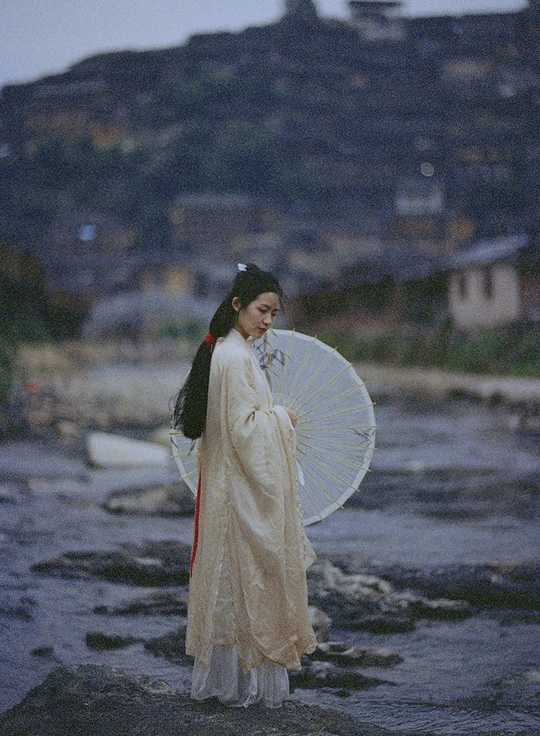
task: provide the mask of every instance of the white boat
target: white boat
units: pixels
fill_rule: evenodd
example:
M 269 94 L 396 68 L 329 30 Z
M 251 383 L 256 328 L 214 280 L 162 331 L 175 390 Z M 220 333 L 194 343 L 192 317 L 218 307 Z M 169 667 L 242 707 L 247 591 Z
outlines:
M 169 450 L 156 443 L 138 440 L 105 432 L 90 432 L 87 437 L 87 449 L 89 459 L 92 465 L 99 467 L 116 467 L 157 466 L 164 467 L 170 464 L 171 454 Z

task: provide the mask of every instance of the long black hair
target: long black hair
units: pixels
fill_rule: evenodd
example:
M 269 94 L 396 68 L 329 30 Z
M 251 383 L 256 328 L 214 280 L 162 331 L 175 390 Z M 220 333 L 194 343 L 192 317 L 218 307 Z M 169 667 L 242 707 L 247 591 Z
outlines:
M 213 350 L 212 340 L 207 336 L 198 348 L 190 371 L 183 386 L 176 396 L 171 421 L 172 428 L 180 430 L 187 438 L 196 439 L 202 435 L 206 420 L 211 359 Z M 252 264 L 248 264 L 244 270 L 239 270 L 229 291 L 212 318 L 209 329 L 209 334 L 214 341 L 227 335 L 234 326 L 238 315 L 232 305 L 232 300 L 238 296 L 241 309 L 245 308 L 261 294 L 269 292 L 276 293 L 281 301 L 283 297 L 282 289 L 276 277 Z

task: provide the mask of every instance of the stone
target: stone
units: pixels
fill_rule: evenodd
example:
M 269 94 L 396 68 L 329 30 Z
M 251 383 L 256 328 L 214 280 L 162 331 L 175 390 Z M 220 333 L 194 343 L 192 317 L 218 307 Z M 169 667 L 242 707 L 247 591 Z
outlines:
M 42 496 L 53 495 L 58 497 L 71 498 L 76 497 L 80 499 L 84 499 L 88 497 L 89 485 L 88 481 L 80 479 L 68 479 L 58 478 L 54 479 L 46 478 L 30 478 L 28 481 L 28 488 L 32 495 L 37 496 Z
M 165 426 L 153 431 L 149 437 L 149 441 L 160 445 L 166 448 L 170 453 L 171 449 L 171 430 L 169 426 Z
M 418 616 L 448 618 L 454 618 L 471 614 L 476 610 L 498 608 L 536 610 L 540 609 L 540 563 L 536 561 L 518 562 L 494 561 L 484 564 L 453 564 L 442 567 L 429 567 L 416 570 L 396 565 L 378 567 L 378 572 L 397 586 L 413 588 L 418 592 L 417 601 L 424 602 L 418 607 Z M 468 604 L 468 608 L 453 605 L 457 600 Z
M 366 676 L 352 668 L 340 668 L 329 662 L 315 660 L 302 667 L 302 671 L 290 673 L 290 681 L 295 688 L 333 688 L 351 690 L 359 690 L 374 687 L 381 684 L 394 684 L 384 680 Z
M 313 627 L 316 637 L 318 641 L 326 641 L 328 637 L 330 628 L 332 624 L 332 619 L 325 612 L 314 606 L 308 606 L 308 612 L 311 624 Z
M 99 614 L 119 616 L 130 615 L 144 615 L 187 616 L 187 600 L 188 594 L 186 588 L 167 591 L 157 591 L 153 592 L 147 596 L 137 598 L 126 602 L 114 608 L 108 608 L 105 606 L 99 606 L 94 609 L 94 612 Z
M 46 680 L 27 695 L 22 702 L 0 716 L 0 733 L 4 736 L 20 736 L 24 734 L 39 736 L 123 736 L 130 734 L 143 734 L 147 736 L 206 736 L 217 733 L 221 736 L 299 736 L 393 736 L 391 731 L 359 721 L 356 717 L 331 708 L 303 704 L 295 701 L 285 701 L 282 708 L 274 709 L 255 706 L 248 708 L 230 708 L 219 703 L 215 699 L 199 702 L 190 699 L 188 693 L 169 693 L 142 678 L 130 677 L 108 666 L 85 665 L 77 667 L 59 667 L 49 674 Z
M 390 581 L 372 573 L 347 573 L 327 560 L 322 560 L 308 570 L 308 586 L 310 601 L 325 611 L 333 620 L 335 626 L 379 633 L 400 633 L 414 630 L 416 621 L 423 619 L 455 619 L 472 615 L 473 610 L 467 602 L 462 600 L 439 599 L 432 600 L 409 589 L 396 590 Z
M 54 649 L 52 645 L 43 645 L 45 646 L 38 647 L 32 650 L 31 653 L 32 656 L 41 657 L 52 657 L 54 654 Z
M 360 631 L 366 631 L 378 634 L 386 634 L 407 633 L 415 630 L 416 626 L 415 622 L 409 618 L 398 616 L 380 614 L 374 615 L 360 616 L 348 622 L 348 627 L 353 630 Z
M 193 663 L 193 658 L 185 653 L 185 637 L 186 629 L 184 625 L 175 630 L 165 635 L 145 642 L 144 647 L 147 651 L 158 657 L 162 657 L 168 661 L 180 665 L 187 665 L 191 666 Z
M 191 546 L 171 541 L 152 542 L 141 547 L 126 545 L 119 551 L 85 551 L 67 552 L 56 558 L 32 565 L 33 572 L 67 578 L 77 578 L 86 579 L 92 575 L 109 581 L 151 587 L 157 587 L 188 584 Z
M 452 600 L 444 599 L 428 600 L 422 599 L 419 607 L 426 618 L 431 618 L 458 619 L 470 616 L 472 613 L 471 607 L 466 601 L 460 600 Z
M 20 499 L 19 494 L 17 490 L 14 486 L 7 484 L 0 484 L 0 503 L 11 503 L 16 504 Z
M 77 423 L 72 421 L 64 420 L 57 423 L 55 428 L 56 434 L 59 438 L 64 439 L 78 439 L 81 435 L 81 427 Z
M 313 659 L 331 661 L 332 663 L 342 666 L 349 666 L 380 667 L 389 668 L 404 661 L 402 656 L 387 649 L 365 649 L 356 645 L 348 646 L 340 642 L 321 642 L 314 653 L 309 656 Z
M 128 647 L 139 642 L 140 640 L 134 637 L 128 636 L 108 635 L 98 632 L 90 632 L 86 634 L 86 644 L 88 648 L 99 651 L 108 650 L 114 650 Z
M 157 485 L 142 489 L 131 489 L 115 491 L 109 495 L 103 505 L 106 510 L 115 513 L 172 516 L 193 514 L 195 507 L 195 498 L 186 486 L 177 486 Z
M 23 601 L 21 603 L 12 605 L 8 604 L 0 604 L 0 615 L 8 619 L 15 619 L 25 621 L 29 621 L 33 619 L 33 615 L 27 602 Z

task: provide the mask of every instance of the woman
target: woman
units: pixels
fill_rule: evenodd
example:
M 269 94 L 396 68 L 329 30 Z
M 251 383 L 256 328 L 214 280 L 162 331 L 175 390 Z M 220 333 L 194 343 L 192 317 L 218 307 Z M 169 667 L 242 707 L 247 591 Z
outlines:
M 189 597 L 186 652 L 195 657 L 191 696 L 197 700 L 215 696 L 226 704 L 247 706 L 258 701 L 277 708 L 288 694 L 287 668 L 300 669 L 300 657 L 318 646 L 308 616 L 305 567 L 308 554 L 298 499 L 294 433 L 295 415 L 290 409 L 272 405 L 270 389 L 248 340 L 261 337 L 272 325 L 281 307 L 282 291 L 277 278 L 253 265 L 240 266 L 231 289 L 211 321 L 209 333 L 199 348 L 175 409 L 175 424 L 188 438 L 199 438 L 199 484 Z

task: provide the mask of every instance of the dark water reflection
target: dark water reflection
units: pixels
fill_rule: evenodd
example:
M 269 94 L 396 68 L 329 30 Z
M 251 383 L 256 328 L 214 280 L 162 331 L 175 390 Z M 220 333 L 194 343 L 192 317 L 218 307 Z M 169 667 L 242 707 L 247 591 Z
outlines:
M 345 554 L 361 563 L 399 564 L 415 568 L 457 564 L 484 564 L 494 560 L 513 562 L 540 560 L 540 448 L 538 438 L 515 433 L 513 417 L 502 409 L 465 403 L 419 404 L 390 403 L 376 408 L 378 435 L 373 470 L 346 508 L 307 530 L 319 556 Z M 178 480 L 176 467 L 159 470 L 112 471 L 88 469 L 80 456 L 55 443 L 25 441 L 0 445 L 0 544 L 0 711 L 19 701 L 30 688 L 40 683 L 55 664 L 108 663 L 130 673 L 159 677 L 172 688 L 187 689 L 190 671 L 149 656 L 140 645 L 117 651 L 97 653 L 84 646 L 87 631 L 153 638 L 167 633 L 180 624 L 176 617 L 100 617 L 91 612 L 97 606 L 109 607 L 147 591 L 96 580 L 85 581 L 43 577 L 30 573 L 30 565 L 69 550 L 112 549 L 123 543 L 170 539 L 191 542 L 192 519 L 110 516 L 99 507 L 111 489 Z M 351 711 L 362 719 L 395 731 L 442 734 L 531 734 L 540 729 L 540 626 L 522 623 L 506 626 L 484 613 L 461 622 L 424 622 L 410 634 L 375 635 L 364 632 L 334 631 L 332 635 L 367 647 L 387 648 L 400 653 L 405 661 L 382 675 L 394 683 L 341 698 L 330 692 L 298 692 L 295 696 Z M 51 647 L 53 656 L 32 656 L 32 649 Z M 366 674 L 381 676 L 381 671 L 367 668 Z

